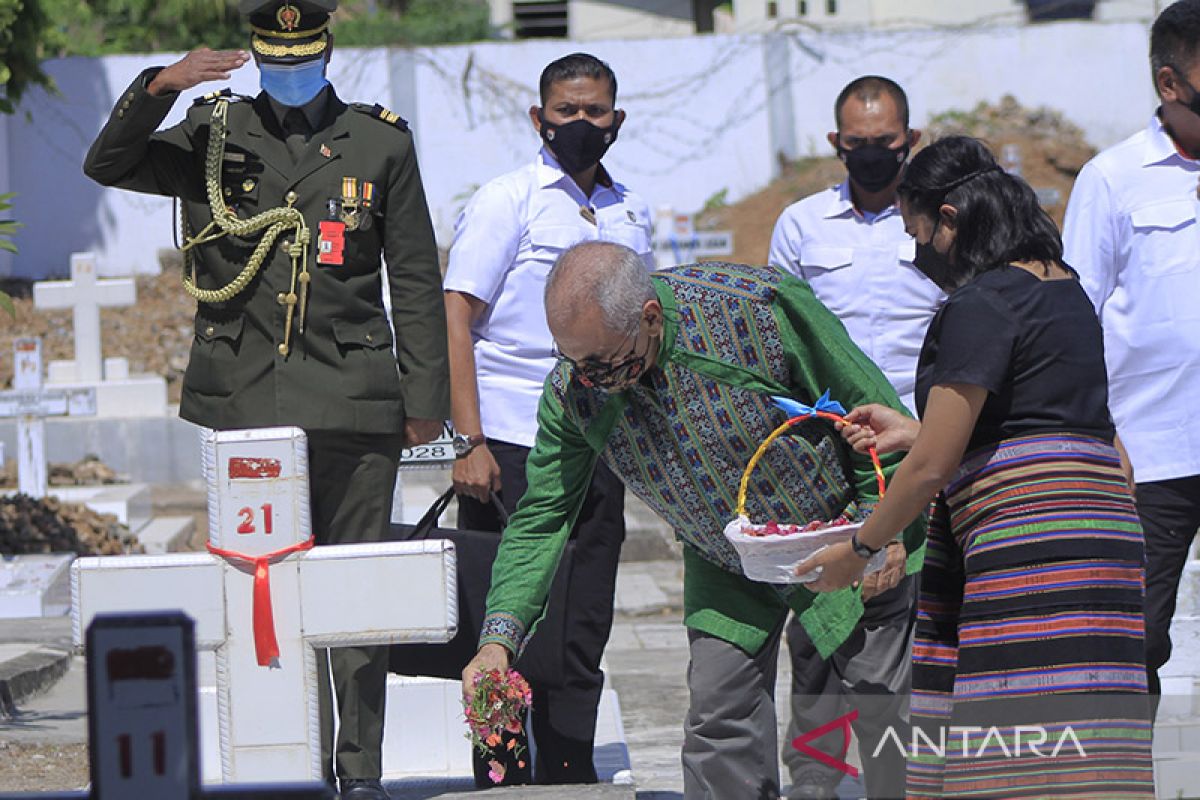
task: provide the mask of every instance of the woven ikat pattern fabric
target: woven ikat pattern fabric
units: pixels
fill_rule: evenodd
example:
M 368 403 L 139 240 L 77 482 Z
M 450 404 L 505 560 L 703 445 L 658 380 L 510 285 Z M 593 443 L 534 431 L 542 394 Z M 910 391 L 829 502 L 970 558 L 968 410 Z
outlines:
M 766 395 L 699 373 L 670 358 L 627 393 L 625 410 L 608 439 L 602 458 L 643 501 L 672 525 L 678 538 L 724 569 L 742 575 L 740 559 L 721 531 L 735 514 L 737 489 L 744 469 L 755 449 L 786 417 Z M 741 266 L 705 264 L 680 267 L 656 273 L 656 279 L 667 283 L 676 299 L 678 327 L 673 350 L 686 351 L 726 364 L 745 368 L 784 386 L 793 384 L 771 304 L 780 275 L 774 271 Z M 775 442 L 752 474 L 746 511 L 753 521 L 805 522 L 816 519 L 829 520 L 844 512 L 856 514 L 844 448 L 830 423 L 815 421 L 795 426 L 794 433 Z M 609 396 L 568 379 L 569 371 L 561 367 L 552 377 L 552 387 L 574 422 L 585 431 Z

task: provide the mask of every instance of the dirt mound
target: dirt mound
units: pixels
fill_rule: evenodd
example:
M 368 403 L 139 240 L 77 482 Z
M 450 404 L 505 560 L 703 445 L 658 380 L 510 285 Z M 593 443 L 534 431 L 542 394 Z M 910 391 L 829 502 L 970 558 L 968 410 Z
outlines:
M 1037 191 L 1048 213 L 1061 225 L 1067 199 L 1078 171 L 1096 152 L 1080 129 L 1056 111 L 1042 107 L 1030 109 L 1023 107 L 1012 96 L 1005 96 L 996 104 L 981 103 L 970 111 L 949 111 L 934 115 L 924 130 L 923 145 L 946 135 L 960 134 L 974 136 L 985 141 L 1009 169 L 1015 156 L 1022 175 Z M 700 230 L 733 230 L 735 253 L 728 259 L 740 263 L 761 264 L 767 261 L 771 233 L 779 216 L 787 206 L 803 197 L 823 190 L 845 179 L 845 170 L 839 160 L 831 156 L 827 158 L 811 158 L 785 164 L 782 175 L 762 190 L 738 202 L 702 213 L 695 222 Z
M 934 116 L 926 128 L 926 138 L 931 142 L 948 135 L 969 135 L 983 140 L 993 151 L 1006 169 L 1018 168 L 1022 176 L 1038 193 L 1044 207 L 1061 228 L 1066 203 L 1076 176 L 1085 163 L 1098 152 L 1087 140 L 1082 130 L 1064 118 L 1060 112 L 1042 107 L 1028 109 L 1020 105 L 1012 96 L 1006 95 L 995 105 L 982 103 L 970 112 L 947 111 Z
M 128 358 L 130 374 L 145 373 L 162 375 L 167 379 L 170 402 L 178 402 L 181 381 L 194 333 L 195 301 L 184 293 L 177 268 L 167 267 L 161 275 L 136 277 L 137 301 L 133 307 L 101 309 L 102 354 L 106 357 Z M 36 310 L 26 290 L 26 296 L 15 298 L 16 320 L 9 320 L 6 315 L 0 315 L 0 375 L 5 385 L 10 385 L 12 376 L 12 339 L 21 336 L 42 336 L 43 360 L 47 364 L 52 360 L 70 360 L 74 358 L 71 310 Z
M 64 503 L 53 497 L 37 499 L 22 494 L 0 497 L 0 554 L 6 555 L 73 552 L 79 555 L 110 555 L 144 552 L 126 526 L 119 522 L 114 515 L 96 513 L 82 504 Z
M 48 468 L 48 485 L 53 486 L 91 486 L 127 482 L 96 455 L 89 455 L 76 463 L 49 463 Z M 0 468 L 0 489 L 17 486 L 18 481 L 16 461 L 8 460 Z
M 733 232 L 734 251 L 732 255 L 705 260 L 728 260 L 736 263 L 766 264 L 771 235 L 778 217 L 788 205 L 804 197 L 826 189 L 845 179 L 845 169 L 838 159 L 831 157 L 804 159 L 784 165 L 783 174 L 765 188 L 738 202 L 700 214 L 695 221 L 696 228 L 703 230 L 728 230 Z

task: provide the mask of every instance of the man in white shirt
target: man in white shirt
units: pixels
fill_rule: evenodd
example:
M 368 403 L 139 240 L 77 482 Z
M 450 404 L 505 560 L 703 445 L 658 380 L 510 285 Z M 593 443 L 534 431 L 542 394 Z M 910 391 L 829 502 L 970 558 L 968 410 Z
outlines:
M 774 226 L 769 262 L 807 280 L 819 300 L 839 317 L 852 339 L 879 367 L 912 411 L 916 363 L 928 324 L 945 295 L 914 266 L 915 242 L 906 234 L 895 191 L 911 148 L 920 139 L 920 131 L 910 129 L 907 98 L 901 86 L 882 76 L 863 76 L 844 86 L 834 105 L 836 128 L 827 138 L 847 168 L 847 181 L 788 206 Z M 883 747 L 878 757 L 871 757 L 888 726 L 900 724 L 897 696 L 911 691 L 911 650 L 916 594 L 915 578 L 903 579 L 904 547 L 895 541 L 889 549 L 889 570 L 869 576 L 862 589 L 867 608 L 856 634 L 827 660 L 821 659 L 796 618 L 789 623 L 787 638 L 793 665 L 792 718 L 783 757 L 791 773 L 790 799 L 832 797 L 843 773 L 800 752 L 789 744 L 796 737 L 853 710 L 860 712 L 854 723 L 869 797 L 900 797 L 903 793 L 904 760 Z M 807 743 L 818 749 L 837 744 L 831 736 Z
M 449 336 L 453 424 L 459 435 L 453 478 L 460 502 L 460 528 L 499 531 L 503 525 L 490 501 L 493 491 L 509 514 L 525 491 L 525 462 L 537 432 L 536 412 L 544 380 L 556 361 L 543 306 L 544 283 L 557 257 L 572 245 L 588 240 L 611 241 L 633 248 L 653 270 L 650 215 L 646 202 L 612 179 L 600 161 L 625 119 L 625 111 L 615 109 L 617 81 L 608 65 L 591 55 L 576 53 L 550 63 L 540 76 L 540 105 L 529 108 L 530 118 L 544 144 L 533 163 L 488 182 L 475 193 L 458 220 L 444 284 Z M 533 681 L 532 733 L 538 748 L 533 778 L 539 783 L 584 783 L 597 781 L 592 761 L 594 730 L 603 677 L 599 663 L 611 629 L 616 570 L 624 533 L 622 484 L 600 463 L 571 536 L 575 543 L 566 615 L 562 687 L 543 687 Z M 510 764 L 504 783 L 529 782 L 529 765 Z
M 1111 413 L 1134 470 L 1137 505 L 1146 536 L 1146 637 L 1148 677 L 1152 696 L 1162 692 L 1156 671 L 1171 657 L 1170 626 L 1182 571 L 1200 521 L 1200 429 L 1195 422 L 1195 399 L 1200 396 L 1200 63 L 1200 0 L 1181 0 L 1166 8 L 1152 25 L 1150 55 L 1155 87 L 1161 102 L 1146 128 L 1103 152 L 1083 167 L 1071 194 L 1064 225 L 1064 256 L 1078 272 L 1104 327 Z

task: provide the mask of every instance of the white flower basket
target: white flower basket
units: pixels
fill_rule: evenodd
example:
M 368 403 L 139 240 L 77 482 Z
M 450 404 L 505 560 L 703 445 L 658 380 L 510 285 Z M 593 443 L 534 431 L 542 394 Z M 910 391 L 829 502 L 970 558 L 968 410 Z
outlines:
M 763 531 L 768 526 L 752 524 L 745 516 L 739 516 L 725 526 L 724 535 L 736 548 L 746 577 L 756 581 L 779 584 L 804 583 L 816 580 L 819 576 L 817 570 L 800 577 L 794 574 L 795 568 L 806 559 L 830 545 L 849 540 L 862 524 L 858 522 L 810 531 L 799 530 L 802 526 L 779 525 L 781 529 L 797 528 L 793 533 L 753 535 L 746 531 Z M 885 551 L 881 550 L 867 562 L 864 574 L 881 569 L 886 561 Z
M 766 438 L 751 457 L 742 475 L 737 500 L 737 517 L 725 526 L 724 534 L 737 550 L 745 575 L 752 580 L 776 584 L 791 584 L 815 581 L 819 576 L 819 569 L 800 577 L 794 574 L 795 568 L 803 561 L 828 546 L 847 541 L 862 525 L 862 521 L 805 531 L 809 521 L 798 524 L 775 523 L 781 533 L 752 535 L 767 530 L 770 524 L 753 524 L 746 515 L 746 501 L 749 478 L 754 468 L 772 442 L 794 424 L 812 418 L 821 418 L 836 422 L 843 420 L 845 412 L 839 403 L 830 401 L 827 390 L 812 408 L 787 398 L 774 397 L 775 403 L 793 415 Z M 864 574 L 882 569 L 886 561 L 885 548 L 868 560 Z M 882 468 L 875 450 L 869 451 L 875 468 L 881 499 L 885 490 Z

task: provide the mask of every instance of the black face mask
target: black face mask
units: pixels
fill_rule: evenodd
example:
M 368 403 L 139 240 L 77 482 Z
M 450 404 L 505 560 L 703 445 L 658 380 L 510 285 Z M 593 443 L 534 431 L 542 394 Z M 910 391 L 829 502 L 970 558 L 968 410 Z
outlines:
M 539 111 L 539 119 L 541 123 L 540 135 L 552 151 L 562 167 L 568 174 L 575 175 L 583 172 L 597 164 L 617 137 L 618 126 L 615 120 L 609 128 L 601 128 L 584 119 L 578 119 L 562 125 L 557 125 L 547 122 L 543 112 Z
M 894 149 L 878 144 L 868 144 L 851 149 L 839 147 L 838 151 L 846 166 L 848 173 L 855 183 L 868 192 L 877 192 L 887 187 L 897 177 L 909 154 L 909 146 L 906 142 L 900 149 Z
M 914 266 L 924 275 L 944 291 L 949 292 L 954 288 L 952 284 L 953 268 L 947 257 L 936 250 L 932 243 L 936 235 L 940 220 L 935 223 L 933 231 L 928 242 L 916 242 L 915 249 Z
M 1186 103 L 1181 103 L 1186 108 L 1194 114 L 1200 117 L 1200 91 L 1193 87 L 1187 79 L 1176 69 L 1176 73 L 1181 83 L 1187 86 L 1191 93 L 1191 99 Z

